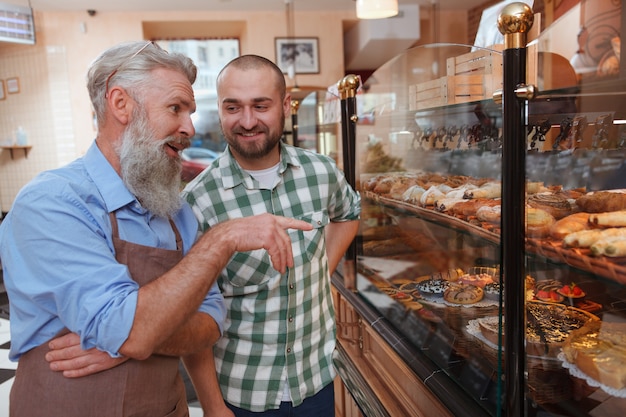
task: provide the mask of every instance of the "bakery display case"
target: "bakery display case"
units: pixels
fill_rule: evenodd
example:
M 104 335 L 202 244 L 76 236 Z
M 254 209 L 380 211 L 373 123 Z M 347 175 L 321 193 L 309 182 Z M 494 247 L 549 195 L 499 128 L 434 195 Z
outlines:
M 525 4 L 515 2 L 504 9 L 498 22 L 504 43 L 485 48 L 453 44 L 419 46 L 409 50 L 380 67 L 344 101 L 344 152 L 351 148 L 345 167 L 362 197 L 361 227 L 346 265 L 355 264 L 334 277 L 339 346 L 336 360 L 340 374 L 365 415 L 605 416 L 626 413 L 626 179 L 624 161 L 626 134 L 626 66 L 620 63 L 619 27 L 624 21 L 619 3 L 601 12 L 618 28 L 607 40 L 595 71 L 578 72 L 568 54 L 581 53 L 573 22 L 580 16 L 563 16 L 530 41 L 527 36 L 535 17 Z

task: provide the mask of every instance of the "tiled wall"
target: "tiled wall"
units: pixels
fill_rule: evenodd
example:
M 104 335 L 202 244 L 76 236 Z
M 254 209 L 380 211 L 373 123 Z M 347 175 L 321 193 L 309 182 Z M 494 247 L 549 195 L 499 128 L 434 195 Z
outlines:
M 4 149 L 0 154 L 0 212 L 8 212 L 19 189 L 41 171 L 63 165 L 76 157 L 69 91 L 69 83 L 65 50 L 61 47 L 52 47 L 35 46 L 24 48 L 15 48 L 14 52 L 4 54 L 0 63 L 0 79 L 18 77 L 20 90 L 17 94 L 5 94 L 5 99 L 0 101 L 0 145 L 9 145 L 14 139 L 14 133 L 18 126 L 22 126 L 27 133 L 28 143 L 32 148 L 27 155 L 21 150 L 14 150 L 12 159 L 9 149 Z

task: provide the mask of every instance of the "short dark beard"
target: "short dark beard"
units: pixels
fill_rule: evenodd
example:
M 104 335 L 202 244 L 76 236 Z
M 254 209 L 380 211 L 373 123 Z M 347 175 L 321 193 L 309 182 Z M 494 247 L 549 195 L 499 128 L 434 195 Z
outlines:
M 144 111 L 136 110 L 130 123 L 122 135 L 120 144 L 117 151 L 120 158 L 121 174 L 124 183 L 139 201 L 144 208 L 158 216 L 165 217 L 171 217 L 181 208 L 182 202 L 179 194 L 181 186 L 181 163 L 179 159 L 171 159 L 164 150 L 166 143 L 175 140 L 175 138 L 156 139 L 155 135 L 149 125 L 149 121 Z
M 284 128 L 285 119 L 284 115 L 281 116 L 281 130 L 272 136 L 271 136 L 268 128 L 264 124 L 262 130 L 266 135 L 266 140 L 253 146 L 252 144 L 246 142 L 244 147 L 242 142 L 237 141 L 236 135 L 246 133 L 246 131 L 240 127 L 233 129 L 230 136 L 225 133 L 222 127 L 222 132 L 230 148 L 236 153 L 247 159 L 257 159 L 266 156 L 272 152 L 281 139 Z M 260 131 L 258 126 L 252 131 Z

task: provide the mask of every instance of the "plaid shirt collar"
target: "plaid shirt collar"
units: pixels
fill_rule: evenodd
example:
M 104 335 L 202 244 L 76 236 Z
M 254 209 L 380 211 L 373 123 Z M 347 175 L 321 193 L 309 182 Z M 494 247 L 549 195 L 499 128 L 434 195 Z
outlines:
M 222 157 L 218 161 L 219 172 L 222 180 L 223 188 L 228 189 L 233 188 L 243 183 L 248 189 L 255 188 L 252 177 L 244 170 L 241 167 L 232 154 L 229 147 L 227 147 Z M 301 168 L 301 165 L 295 154 L 292 146 L 286 144 L 281 141 L 279 144 L 280 148 L 280 163 L 279 174 L 283 174 L 287 170 L 289 165 L 295 168 Z

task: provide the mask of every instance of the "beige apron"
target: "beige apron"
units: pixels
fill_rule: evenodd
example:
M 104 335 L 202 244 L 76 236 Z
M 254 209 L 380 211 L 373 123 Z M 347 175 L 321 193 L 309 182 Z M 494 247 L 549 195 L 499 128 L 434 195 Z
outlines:
M 144 361 L 129 360 L 114 368 L 90 376 L 79 378 L 64 378 L 60 372 L 50 371 L 48 362 L 43 358 L 49 350 L 46 343 L 29 351 L 20 358 L 10 396 L 10 417 L 120 417 L 124 416 L 165 417 L 181 417 L 189 415 L 184 384 L 178 370 L 179 357 L 154 355 Z M 171 268 L 182 259 L 182 239 L 174 223 L 170 221 L 177 238 L 177 250 L 169 250 L 144 246 L 121 240 L 115 215 L 110 213 L 113 232 L 113 242 L 118 262 L 127 265 L 131 276 L 141 286 L 155 279 Z

